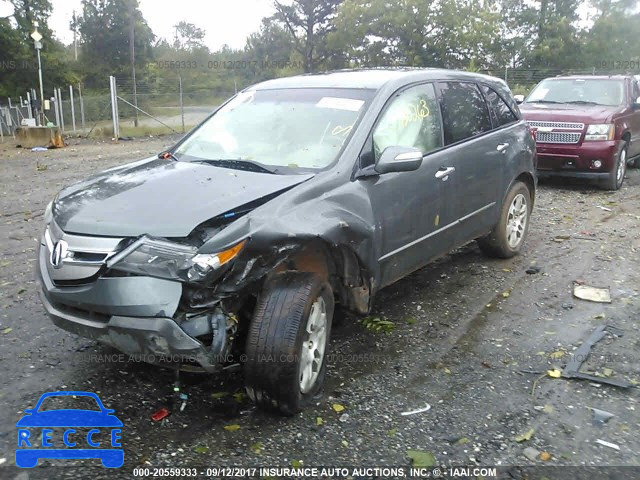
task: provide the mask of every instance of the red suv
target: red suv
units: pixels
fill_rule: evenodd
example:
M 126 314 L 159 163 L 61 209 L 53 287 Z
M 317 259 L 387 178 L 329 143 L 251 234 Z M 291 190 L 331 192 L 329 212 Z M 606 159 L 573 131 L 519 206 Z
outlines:
M 572 177 L 597 180 L 604 189 L 618 190 L 623 182 L 627 165 L 640 166 L 640 88 L 638 80 L 631 76 L 565 76 L 545 79 L 536 86 L 520 106 L 523 116 L 536 133 L 538 158 L 537 168 L 539 177 L 553 176 Z

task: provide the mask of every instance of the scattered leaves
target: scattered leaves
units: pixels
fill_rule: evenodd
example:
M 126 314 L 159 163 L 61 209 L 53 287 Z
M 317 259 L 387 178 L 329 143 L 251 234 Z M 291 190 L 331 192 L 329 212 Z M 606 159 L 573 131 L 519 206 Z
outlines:
M 256 442 L 250 446 L 251 451 L 256 454 L 258 455 L 262 454 L 262 452 L 264 449 L 264 447 L 262 443 L 260 442 Z
M 236 402 L 240 404 L 241 404 L 244 402 L 245 398 L 245 394 L 243 392 L 240 392 L 233 394 L 233 397 Z
M 443 370 L 446 374 L 451 375 L 452 373 L 450 369 L 445 367 Z
M 224 430 L 232 432 L 241 429 L 241 426 L 237 424 L 231 424 L 233 425 L 228 425 L 224 426 Z
M 292 460 L 291 462 L 291 466 L 294 468 L 301 468 L 303 465 L 303 461 L 299 460 Z
M 218 392 L 211 394 L 211 396 L 214 399 L 221 399 L 229 395 L 229 393 L 227 392 Z
M 548 414 L 554 413 L 553 412 L 554 410 L 552 406 L 547 404 L 547 405 L 544 406 L 543 411 Z
M 345 440 L 343 440 L 342 439 L 341 444 L 343 447 L 347 448 L 349 447 L 349 443 Z
M 203 454 L 207 453 L 209 451 L 209 447 L 205 446 L 199 446 L 194 448 L 194 452 L 196 453 Z
M 565 354 L 566 353 L 560 350 L 558 351 L 553 352 L 548 356 L 552 359 L 557 360 L 562 358 Z
M 501 294 L 503 298 L 507 298 L 510 297 L 510 291 L 506 291 Z
M 343 412 L 345 409 L 346 408 L 342 405 L 337 403 L 333 403 L 335 404 L 332 404 L 332 409 L 337 413 Z
M 315 424 L 318 426 L 322 426 L 324 423 L 324 421 L 322 417 L 316 417 Z
M 519 443 L 530 440 L 534 434 L 535 433 L 535 429 L 531 428 L 526 432 L 520 435 L 516 436 L 514 440 Z
M 389 430 L 388 429 L 387 436 L 391 437 L 395 437 L 397 434 L 397 430 L 398 429 L 394 428 Z
M 411 459 L 411 463 L 413 467 L 421 468 L 422 467 L 428 468 L 436 465 L 436 460 L 434 456 L 431 452 L 427 452 L 418 450 L 407 450 L 406 456 Z
M 361 320 L 362 325 L 368 330 L 375 333 L 382 332 L 387 333 L 392 331 L 395 327 L 395 323 L 391 321 L 378 317 L 367 317 Z
M 411 325 L 415 325 L 418 321 L 415 317 L 411 316 L 410 316 L 405 319 L 405 320 L 407 324 Z
M 12 328 L 10 327 L 8 327 L 4 329 L 3 328 L 2 333 L 6 335 L 7 334 L 9 334 L 12 330 Z
M 541 453 L 539 456 L 540 460 L 545 461 L 550 461 L 552 457 L 552 456 L 550 453 L 546 452 L 541 452 Z
M 604 368 L 603 371 L 603 375 L 606 377 L 612 377 L 614 373 L 614 372 L 612 369 L 608 368 Z
M 466 437 L 463 437 L 458 440 L 457 440 L 456 444 L 460 445 L 464 445 L 470 442 L 470 439 Z
M 558 369 L 547 370 L 547 375 L 552 378 L 560 378 L 562 375 L 562 371 Z

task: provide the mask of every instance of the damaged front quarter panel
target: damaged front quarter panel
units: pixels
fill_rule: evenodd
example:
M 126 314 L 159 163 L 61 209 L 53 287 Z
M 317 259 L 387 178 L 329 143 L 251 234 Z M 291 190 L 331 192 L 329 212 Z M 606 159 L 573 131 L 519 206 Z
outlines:
M 272 274 L 286 270 L 313 271 L 330 280 L 342 302 L 349 308 L 360 313 L 366 313 L 369 309 L 377 272 L 376 254 L 373 250 L 374 224 L 370 202 L 358 182 L 345 183 L 325 172 L 318 175 L 320 181 L 303 184 L 259 207 L 229 225 L 198 249 L 202 253 L 212 253 L 226 249 L 242 238 L 248 239 L 247 244 L 224 277 L 214 285 L 215 297 L 230 296 L 242 291 Z

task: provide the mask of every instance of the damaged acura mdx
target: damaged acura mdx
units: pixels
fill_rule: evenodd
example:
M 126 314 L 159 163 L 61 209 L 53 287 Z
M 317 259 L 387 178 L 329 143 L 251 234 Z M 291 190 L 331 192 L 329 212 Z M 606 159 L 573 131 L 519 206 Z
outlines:
M 62 190 L 47 208 L 38 257 L 38 277 L 43 304 L 57 326 L 156 364 L 215 372 L 239 362 L 244 368 L 247 393 L 258 405 L 290 415 L 302 409 L 321 389 L 327 365 L 326 357 L 335 305 L 363 314 L 369 311 L 377 291 L 457 247 L 476 239 L 484 252 L 504 259 L 518 253 L 526 237 L 536 189 L 534 139 L 504 81 L 478 74 L 434 69 L 398 69 L 335 72 L 270 80 L 248 88 L 233 97 L 171 149 L 155 157 L 115 168 Z

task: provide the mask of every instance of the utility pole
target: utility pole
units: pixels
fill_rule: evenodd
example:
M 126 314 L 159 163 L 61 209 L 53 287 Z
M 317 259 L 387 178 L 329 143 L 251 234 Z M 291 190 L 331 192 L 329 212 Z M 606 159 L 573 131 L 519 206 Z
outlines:
M 131 63 L 132 70 L 133 92 L 133 103 L 135 106 L 135 116 L 134 125 L 137 129 L 139 121 L 138 115 L 137 90 L 136 82 L 135 61 L 135 4 L 136 0 L 130 0 L 129 7 L 130 5 L 130 37 Z
M 73 33 L 74 53 L 75 61 L 79 60 L 78 59 L 77 37 L 77 19 L 75 10 L 74 9 L 72 18 L 73 28 Z
M 34 27 L 34 31 L 31 35 L 31 37 L 34 41 L 34 45 L 37 52 L 38 68 L 39 75 L 40 93 L 40 123 L 43 127 L 45 123 L 44 116 L 44 104 L 43 81 L 42 73 L 41 58 L 40 51 L 42 47 L 41 41 L 43 37 L 38 31 L 37 29 L 39 25 L 37 21 L 33 22 Z

